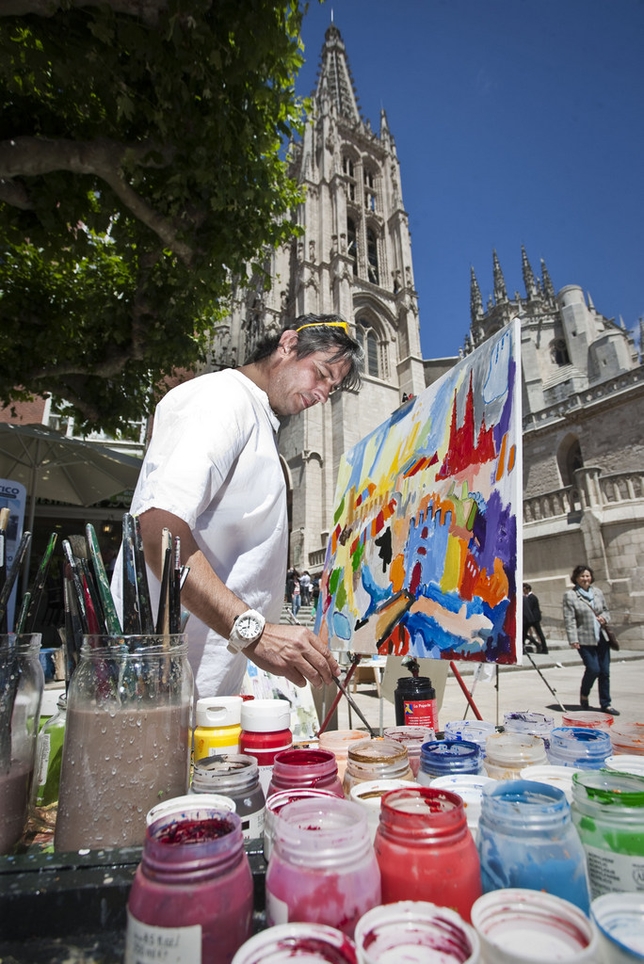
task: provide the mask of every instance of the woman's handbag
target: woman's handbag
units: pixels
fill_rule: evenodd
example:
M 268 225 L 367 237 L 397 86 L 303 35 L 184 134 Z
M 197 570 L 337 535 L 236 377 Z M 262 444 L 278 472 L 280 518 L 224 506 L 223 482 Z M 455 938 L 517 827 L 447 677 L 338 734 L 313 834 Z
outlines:
M 614 632 L 608 625 L 603 625 L 601 631 L 602 633 L 607 640 L 609 645 L 610 649 L 618 651 L 620 648 L 619 642 Z

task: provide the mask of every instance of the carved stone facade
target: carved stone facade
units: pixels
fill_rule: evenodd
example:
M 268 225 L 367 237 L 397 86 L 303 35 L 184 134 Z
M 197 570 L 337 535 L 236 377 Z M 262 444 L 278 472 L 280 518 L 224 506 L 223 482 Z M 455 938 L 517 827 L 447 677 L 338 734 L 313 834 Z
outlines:
M 311 114 L 300 143 L 292 146 L 290 158 L 291 173 L 306 190 L 305 199 L 296 214 L 302 233 L 291 244 L 273 253 L 265 266 L 273 284 L 269 287 L 250 277 L 236 290 L 228 323 L 216 336 L 210 369 L 240 362 L 266 332 L 281 329 L 285 321 L 307 313 L 336 313 L 346 320 L 365 350 L 364 378 L 361 393 L 335 393 L 325 406 L 317 406 L 285 421 L 279 437 L 291 503 L 290 563 L 300 570 L 320 571 L 331 526 L 337 470 L 343 453 L 398 408 L 404 394 L 416 394 L 425 387 L 416 291 L 414 284 L 408 216 L 403 206 L 399 161 L 384 111 L 377 134 L 361 116 L 344 44 L 338 28 L 332 24 L 326 32 Z
M 466 352 L 517 315 L 521 318 L 523 379 L 524 553 L 524 579 L 531 583 L 540 600 L 547 635 L 564 639 L 561 605 L 564 590 L 570 586 L 570 574 L 575 564 L 588 562 L 605 592 L 622 644 L 644 649 L 644 414 L 644 371 L 631 337 L 623 326 L 601 315 L 577 285 L 565 286 L 556 296 L 544 262 L 540 279 L 534 276 L 526 252 L 522 251 L 525 297 L 508 298 L 502 271 L 495 253 L 493 260 L 494 293 L 485 311 L 475 274 L 471 279 L 471 331 Z

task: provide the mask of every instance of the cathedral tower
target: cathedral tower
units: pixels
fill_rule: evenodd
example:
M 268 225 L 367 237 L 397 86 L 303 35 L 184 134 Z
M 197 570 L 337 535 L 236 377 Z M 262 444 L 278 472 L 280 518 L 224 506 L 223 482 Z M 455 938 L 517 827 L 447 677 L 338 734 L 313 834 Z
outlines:
M 336 313 L 349 322 L 352 333 L 365 349 L 362 392 L 334 394 L 325 406 L 317 406 L 285 421 L 279 438 L 291 499 L 291 563 L 299 570 L 320 571 L 332 518 L 337 471 L 343 453 L 398 408 L 404 395 L 416 394 L 425 388 L 416 290 L 414 284 L 408 216 L 403 206 L 400 167 L 393 138 L 383 110 L 377 134 L 362 117 L 345 47 L 339 30 L 333 23 L 326 32 L 311 112 L 301 141 L 290 148 L 291 175 L 305 188 L 305 198 L 296 215 L 302 234 L 272 255 L 268 269 L 272 286 L 250 283 L 237 290 L 229 323 L 218 329 L 212 367 L 239 363 L 266 331 L 279 330 L 286 321 L 307 313 Z

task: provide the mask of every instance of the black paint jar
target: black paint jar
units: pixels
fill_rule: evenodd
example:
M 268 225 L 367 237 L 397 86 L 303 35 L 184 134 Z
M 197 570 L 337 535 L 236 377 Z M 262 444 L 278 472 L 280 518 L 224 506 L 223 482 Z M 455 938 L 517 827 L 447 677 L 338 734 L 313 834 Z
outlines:
M 436 694 L 429 677 L 410 677 L 398 678 L 396 690 L 394 692 L 396 726 L 418 726 L 429 727 L 436 731 L 438 727 L 438 718 Z

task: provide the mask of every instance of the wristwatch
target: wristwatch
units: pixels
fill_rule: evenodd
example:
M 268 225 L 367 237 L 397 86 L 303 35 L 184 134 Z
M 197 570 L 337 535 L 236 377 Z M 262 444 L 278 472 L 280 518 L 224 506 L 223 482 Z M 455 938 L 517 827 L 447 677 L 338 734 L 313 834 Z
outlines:
M 255 642 L 260 638 L 265 626 L 265 619 L 260 613 L 253 609 L 249 609 L 237 617 L 234 622 L 228 641 L 228 651 L 236 653 L 240 652 Z

